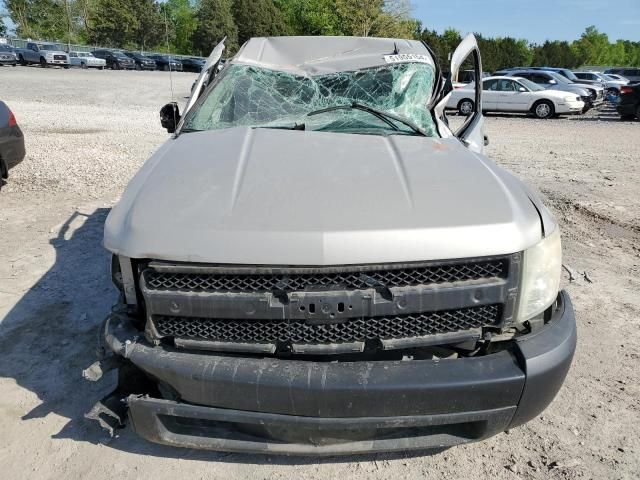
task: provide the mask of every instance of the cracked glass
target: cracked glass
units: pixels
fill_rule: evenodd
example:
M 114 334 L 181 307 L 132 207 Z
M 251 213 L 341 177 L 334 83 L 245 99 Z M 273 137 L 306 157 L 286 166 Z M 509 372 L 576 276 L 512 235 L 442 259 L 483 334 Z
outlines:
M 385 121 L 370 112 L 348 107 L 355 103 L 407 119 L 429 136 L 437 136 L 432 115 L 427 106 L 432 94 L 436 71 L 430 63 L 417 63 L 389 64 L 366 69 L 313 76 L 300 75 L 248 65 L 234 64 L 227 67 L 203 101 L 199 102 L 186 120 L 184 131 L 212 130 L 239 127 L 285 128 L 350 133 L 393 134 L 417 134 L 410 126 L 396 120 Z M 348 108 L 309 115 L 308 113 L 339 106 Z

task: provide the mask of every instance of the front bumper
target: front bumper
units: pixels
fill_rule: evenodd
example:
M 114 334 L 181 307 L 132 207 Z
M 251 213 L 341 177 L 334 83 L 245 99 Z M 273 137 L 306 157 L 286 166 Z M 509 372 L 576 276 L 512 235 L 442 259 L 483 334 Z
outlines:
M 327 363 L 201 354 L 151 346 L 144 341 L 125 316 L 114 313 L 105 324 L 105 342 L 110 349 L 156 380 L 179 401 L 133 395 L 128 397 L 129 415 L 134 430 L 146 439 L 162 444 L 227 451 L 303 455 L 331 455 L 433 449 L 481 440 L 531 420 L 546 408 L 558 392 L 570 367 L 576 343 L 576 328 L 573 308 L 567 294 L 563 292 L 558 297 L 558 307 L 551 321 L 540 331 L 514 341 L 511 348 L 487 356 L 436 361 L 432 360 Z
M 556 113 L 561 114 L 581 114 L 585 107 L 585 102 L 579 101 L 581 102 L 564 102 L 557 105 Z

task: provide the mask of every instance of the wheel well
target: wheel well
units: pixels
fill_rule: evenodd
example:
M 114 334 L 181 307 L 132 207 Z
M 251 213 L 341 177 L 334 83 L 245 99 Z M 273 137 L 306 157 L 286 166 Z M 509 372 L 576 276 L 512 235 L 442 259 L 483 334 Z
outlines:
M 461 106 L 463 102 L 468 101 L 472 103 L 472 104 L 476 104 L 475 103 L 472 99 L 468 98 L 463 98 L 458 102 L 457 106 L 458 110 Z
M 548 103 L 551 107 L 554 112 L 555 112 L 555 106 L 554 102 L 548 99 L 539 99 L 532 105 L 531 110 L 532 112 L 535 111 L 535 108 L 542 103 Z

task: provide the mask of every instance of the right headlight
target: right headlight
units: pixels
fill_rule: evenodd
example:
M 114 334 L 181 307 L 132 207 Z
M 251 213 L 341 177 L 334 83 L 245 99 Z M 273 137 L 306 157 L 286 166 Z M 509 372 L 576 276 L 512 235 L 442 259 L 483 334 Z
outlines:
M 522 268 L 522 278 L 518 303 L 517 320 L 520 323 L 527 321 L 543 312 L 552 305 L 558 295 L 559 289 L 562 265 L 562 256 L 560 231 L 557 226 L 555 231 L 534 246 L 524 252 Z

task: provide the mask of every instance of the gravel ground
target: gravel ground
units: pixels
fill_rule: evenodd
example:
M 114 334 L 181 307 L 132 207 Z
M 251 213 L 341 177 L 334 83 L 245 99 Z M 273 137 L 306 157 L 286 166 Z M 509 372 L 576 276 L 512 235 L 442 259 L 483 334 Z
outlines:
M 164 447 L 146 443 L 126 428 L 113 440 L 83 417 L 95 400 L 111 390 L 111 385 L 84 383 L 79 372 L 93 361 L 97 327 L 116 295 L 108 280 L 108 256 L 100 245 L 105 216 L 136 169 L 168 136 L 160 129 L 157 111 L 171 97 L 168 74 L 151 72 L 70 71 L 19 67 L 0 69 L 0 95 L 13 109 L 27 136 L 28 157 L 14 171 L 0 194 L 0 470 L 5 478 L 251 478 L 388 478 L 393 475 L 409 478 L 637 479 L 640 463 L 640 122 L 619 122 L 610 111 L 569 119 L 539 121 L 521 116 L 488 116 L 489 156 L 539 190 L 562 224 L 566 264 L 575 272 L 575 281 L 563 280 L 575 303 L 580 341 L 571 372 L 557 399 L 541 417 L 520 428 L 478 444 L 458 447 L 434 456 L 383 455 L 317 460 L 221 454 Z M 174 74 L 174 87 L 178 100 L 186 96 L 195 75 Z

